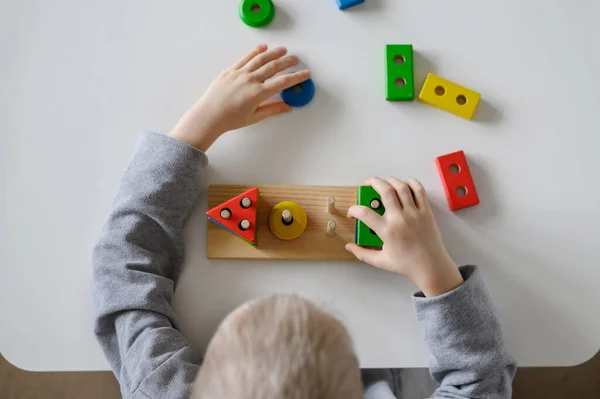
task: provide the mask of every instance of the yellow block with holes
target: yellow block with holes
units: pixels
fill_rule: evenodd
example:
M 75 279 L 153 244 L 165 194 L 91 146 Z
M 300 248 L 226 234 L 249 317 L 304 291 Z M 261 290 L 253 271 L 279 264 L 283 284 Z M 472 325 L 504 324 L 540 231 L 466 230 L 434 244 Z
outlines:
M 418 97 L 420 101 L 451 113 L 469 120 L 472 118 L 481 97 L 480 93 L 476 92 L 431 73 L 429 73 Z

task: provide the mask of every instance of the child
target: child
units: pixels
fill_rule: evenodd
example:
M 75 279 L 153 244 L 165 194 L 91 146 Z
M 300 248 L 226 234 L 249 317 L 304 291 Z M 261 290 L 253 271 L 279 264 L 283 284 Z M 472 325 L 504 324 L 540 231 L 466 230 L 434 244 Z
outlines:
M 205 153 L 220 135 L 292 109 L 284 103 L 260 105 L 270 97 L 309 78 L 308 70 L 278 76 L 274 75 L 298 64 L 298 58 L 286 55 L 286 48 L 267 49 L 266 45 L 260 45 L 223 72 L 174 128 L 169 137 L 152 133 L 142 135 L 131 161 L 124 173 L 114 204 L 93 255 L 93 295 L 95 310 L 95 333 L 119 381 L 124 398 L 188 398 L 193 388 L 193 398 L 267 399 L 372 398 L 394 398 L 387 381 L 374 381 L 364 387 L 348 333 L 341 323 L 308 301 L 296 296 L 279 296 L 253 301 L 238 308 L 224 320 L 210 343 L 203 360 L 179 330 L 178 320 L 170 305 L 184 256 L 182 229 L 200 194 L 202 171 L 208 162 Z M 352 206 L 347 215 L 362 220 L 380 236 L 385 244 L 382 250 L 363 249 L 350 242 L 346 248 L 362 261 L 385 270 L 404 275 L 422 290 L 412 298 L 431 354 L 431 374 L 441 384 L 432 397 L 457 398 L 509 398 L 516 366 L 507 352 L 493 308 L 476 266 L 457 268 L 444 247 L 422 185 L 415 179 L 406 180 L 371 178 L 364 183 L 371 185 L 381 194 L 386 213 L 381 217 L 366 207 Z

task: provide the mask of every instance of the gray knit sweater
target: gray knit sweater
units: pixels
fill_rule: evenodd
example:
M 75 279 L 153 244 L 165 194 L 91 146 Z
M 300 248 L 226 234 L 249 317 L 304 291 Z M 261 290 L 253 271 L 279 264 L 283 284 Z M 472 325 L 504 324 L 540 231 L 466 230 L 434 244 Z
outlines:
M 205 154 L 185 144 L 157 133 L 144 133 L 122 178 L 114 204 L 93 254 L 93 299 L 95 310 L 94 332 L 120 384 L 123 398 L 187 398 L 201 363 L 201 357 L 179 330 L 179 323 L 171 305 L 174 291 L 184 258 L 182 230 L 201 192 L 202 171 L 208 162 Z M 516 365 L 507 352 L 499 323 L 487 292 L 475 266 L 465 266 L 460 269 L 465 281 L 462 286 L 439 297 L 425 298 L 420 292 L 413 296 L 415 310 L 431 354 L 430 368 L 432 376 L 441 384 L 432 397 L 437 398 L 509 398 Z M 375 381 L 365 387 L 365 398 L 394 398 L 386 381 Z

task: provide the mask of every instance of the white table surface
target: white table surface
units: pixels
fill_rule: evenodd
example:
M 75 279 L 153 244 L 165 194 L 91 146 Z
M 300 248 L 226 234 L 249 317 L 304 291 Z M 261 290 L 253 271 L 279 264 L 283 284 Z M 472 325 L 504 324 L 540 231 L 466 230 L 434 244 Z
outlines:
M 0 352 L 15 365 L 29 370 L 87 370 L 108 368 L 93 335 L 90 290 L 90 254 L 115 192 L 116 185 L 141 129 L 168 132 L 181 114 L 196 100 L 218 72 L 258 43 L 285 44 L 311 68 L 318 93 L 308 107 L 255 127 L 227 134 L 209 151 L 208 183 L 356 185 L 370 175 L 420 178 L 428 190 L 449 251 L 458 263 L 478 263 L 497 307 L 509 347 L 521 365 L 573 365 L 589 359 L 600 347 L 600 256 L 599 113 L 600 105 L 599 2 L 525 1 L 479 1 L 370 0 L 348 12 L 337 11 L 334 0 L 275 1 L 278 15 L 268 29 L 256 30 L 243 25 L 237 15 L 237 1 L 79 0 L 9 0 L 0 2 Z M 416 287 L 405 280 L 357 263 L 208 261 L 205 257 L 205 201 L 203 197 L 185 232 L 189 256 L 175 300 L 185 334 L 202 349 L 221 319 L 244 300 L 269 293 L 299 291 L 340 316 L 350 330 L 363 366 L 426 366 L 427 351 L 413 314 L 410 295 Z M 419 102 L 391 104 L 384 99 L 384 44 L 413 43 L 418 88 L 430 70 L 482 93 L 483 101 L 473 121 L 466 121 Z M 481 205 L 455 213 L 449 212 L 433 158 L 462 148 L 466 152 L 481 200 Z M 277 151 L 285 143 L 291 151 Z

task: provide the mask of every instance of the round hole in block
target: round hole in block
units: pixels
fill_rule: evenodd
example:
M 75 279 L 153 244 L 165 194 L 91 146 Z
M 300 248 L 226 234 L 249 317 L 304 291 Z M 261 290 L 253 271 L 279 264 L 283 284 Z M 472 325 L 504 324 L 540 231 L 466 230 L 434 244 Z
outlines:
M 404 56 L 400 55 L 396 55 L 394 58 L 394 63 L 397 65 L 401 65 L 405 63 L 405 59 Z
M 456 164 L 452 164 L 449 166 L 449 170 L 451 174 L 458 174 L 460 171 L 460 167 Z
M 283 216 L 282 219 L 282 224 L 286 226 L 290 226 L 292 225 L 294 221 L 293 217 L 292 217 L 288 220 L 286 220 Z
M 395 80 L 395 84 L 398 88 L 402 88 L 406 86 L 406 80 L 403 78 L 398 78 Z
M 244 231 L 249 229 L 251 225 L 249 221 L 245 219 L 239 223 L 239 228 Z
M 458 95 L 456 98 L 456 102 L 460 105 L 465 105 L 467 102 L 467 100 L 465 96 L 463 95 Z
M 370 207 L 373 209 L 379 209 L 381 206 L 381 202 L 377 199 L 373 199 L 370 203 Z
M 468 191 L 467 190 L 464 186 L 459 186 L 456 188 L 456 192 L 457 196 L 462 197 L 466 196 Z
M 291 88 L 291 91 L 295 94 L 300 94 L 304 91 L 303 90 L 302 84 L 297 84 Z
M 254 3 L 256 4 L 252 4 L 250 10 L 254 13 L 260 13 L 262 9 L 260 5 L 261 4 Z
M 434 90 L 435 94 L 439 96 L 443 96 L 445 94 L 445 90 L 443 86 L 436 86 Z
M 224 219 L 229 219 L 232 215 L 231 210 L 227 208 L 223 208 L 220 213 L 220 217 Z

